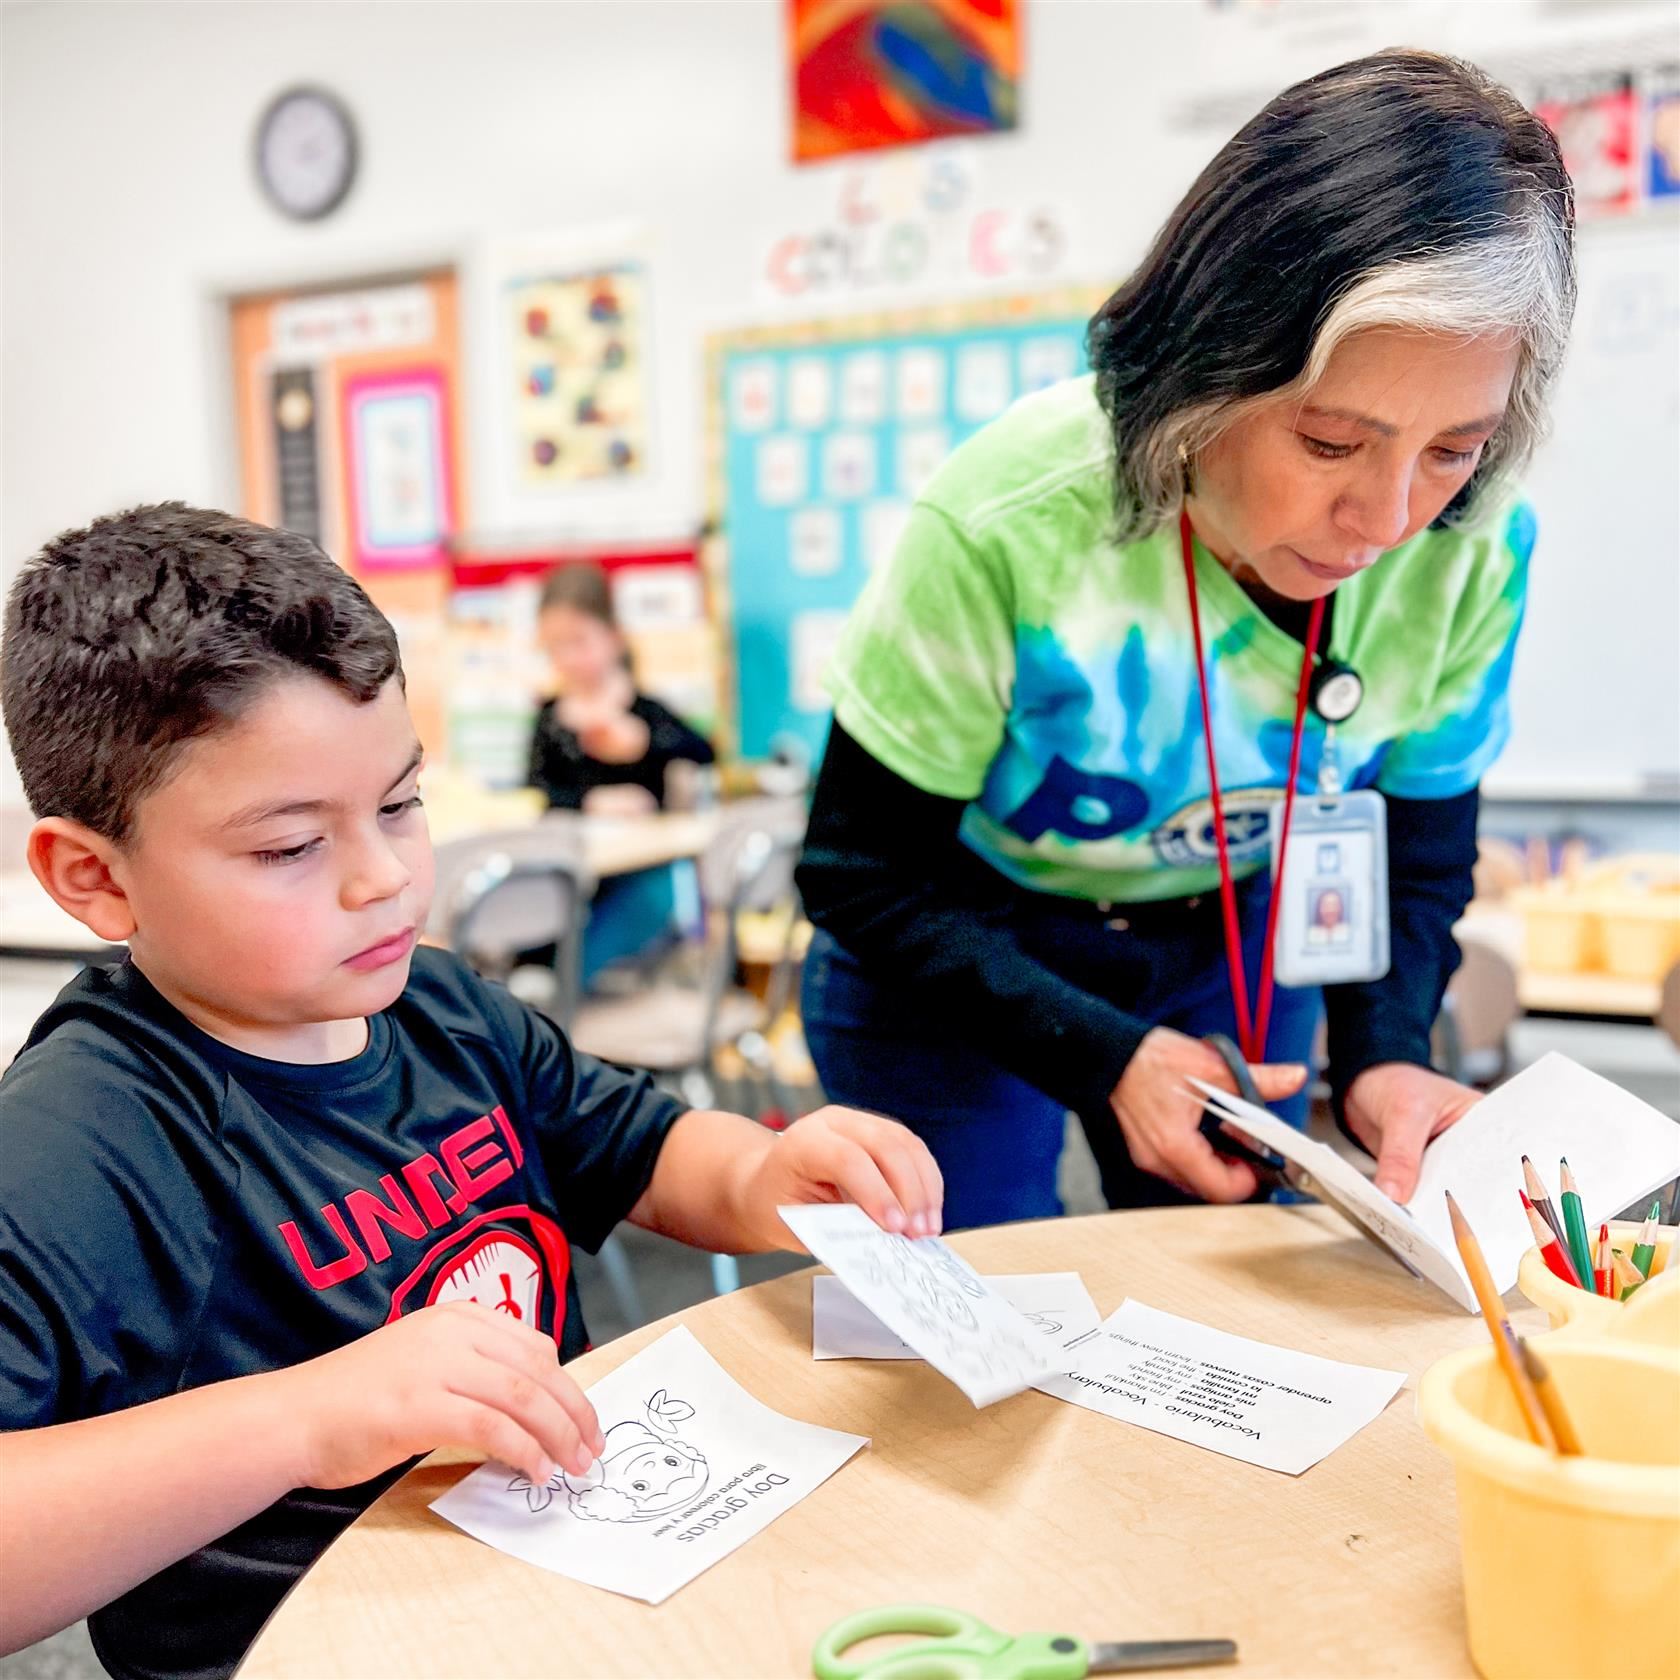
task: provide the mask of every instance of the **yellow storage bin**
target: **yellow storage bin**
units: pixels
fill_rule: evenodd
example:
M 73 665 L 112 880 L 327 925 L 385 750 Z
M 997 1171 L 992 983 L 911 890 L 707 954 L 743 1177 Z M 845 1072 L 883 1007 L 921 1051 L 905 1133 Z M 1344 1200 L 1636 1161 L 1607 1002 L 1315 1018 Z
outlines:
M 1478 1672 L 1489 1680 L 1610 1680 L 1680 1675 L 1680 1405 L 1680 1350 L 1628 1342 L 1610 1334 L 1565 1329 L 1536 1342 L 1582 1439 L 1586 1456 L 1558 1457 L 1529 1442 L 1511 1392 L 1487 1343 L 1438 1361 L 1424 1376 L 1419 1395 L 1420 1421 L 1455 1464 L 1469 1648 Z
M 1546 1265 L 1537 1248 L 1529 1248 L 1519 1265 L 1518 1284 L 1526 1299 L 1547 1312 L 1552 1330 L 1567 1324 L 1612 1329 L 1622 1318 L 1623 1303 L 1580 1290 L 1556 1277 Z M 1651 1276 L 1654 1280 L 1672 1265 L 1680 1227 L 1664 1226 L 1658 1228 Z M 1643 1225 L 1640 1221 L 1611 1221 L 1612 1244 L 1630 1255 Z M 1639 1301 L 1651 1286 L 1647 1283 L 1625 1304 L 1630 1307 Z M 1590 1233 L 1596 1246 L 1597 1228 Z
M 1554 973 L 1578 973 L 1596 968 L 1599 960 L 1599 926 L 1586 895 L 1566 890 L 1561 885 L 1551 888 L 1526 888 L 1510 895 L 1512 908 L 1520 912 L 1523 920 L 1525 966 L 1533 970 Z
M 1680 957 L 1680 892 L 1670 889 L 1647 892 L 1595 895 L 1602 965 L 1606 972 L 1619 978 L 1659 982 Z

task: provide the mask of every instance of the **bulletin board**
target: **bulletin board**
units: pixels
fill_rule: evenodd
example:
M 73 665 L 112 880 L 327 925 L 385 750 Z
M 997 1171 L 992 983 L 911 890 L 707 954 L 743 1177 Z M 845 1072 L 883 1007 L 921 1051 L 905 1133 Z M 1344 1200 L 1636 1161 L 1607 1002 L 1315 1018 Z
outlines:
M 736 757 L 760 761 L 786 743 L 820 755 L 831 711 L 820 677 L 846 617 L 871 571 L 892 553 L 916 495 L 949 451 L 1023 395 L 1085 371 L 1085 329 L 1104 292 L 1070 287 L 1056 292 L 725 333 L 708 341 L 708 458 L 713 532 L 705 555 L 725 651 L 723 734 Z
M 233 405 L 241 473 L 240 509 L 246 517 L 308 536 L 355 575 L 396 629 L 404 663 L 409 706 L 428 751 L 444 750 L 447 711 L 440 672 L 453 536 L 468 516 L 463 492 L 467 477 L 459 403 L 461 364 L 456 275 L 447 268 L 403 276 L 234 295 L 226 298 Z

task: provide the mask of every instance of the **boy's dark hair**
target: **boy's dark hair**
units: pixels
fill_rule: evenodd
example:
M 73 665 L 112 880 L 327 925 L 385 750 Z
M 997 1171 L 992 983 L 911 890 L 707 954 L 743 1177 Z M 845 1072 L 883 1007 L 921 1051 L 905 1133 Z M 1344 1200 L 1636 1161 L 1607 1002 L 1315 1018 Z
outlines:
M 392 676 L 403 677 L 393 628 L 354 580 L 307 538 L 218 512 L 172 502 L 134 508 L 60 535 L 22 568 L 10 591 L 0 649 L 0 707 L 26 794 L 35 815 L 69 817 L 120 845 L 130 838 L 139 801 L 163 780 L 182 745 L 231 722 L 275 678 L 305 672 L 321 676 L 360 704 L 372 700 Z

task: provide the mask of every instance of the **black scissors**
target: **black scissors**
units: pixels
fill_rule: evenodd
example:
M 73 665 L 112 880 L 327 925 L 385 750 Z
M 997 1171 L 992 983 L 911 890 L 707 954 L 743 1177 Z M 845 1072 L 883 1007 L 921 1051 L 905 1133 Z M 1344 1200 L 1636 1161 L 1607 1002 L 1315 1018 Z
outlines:
M 1241 1126 L 1240 1118 L 1226 1118 L 1210 1101 L 1205 1107 L 1198 1129 L 1218 1154 L 1248 1163 L 1255 1172 L 1262 1188 L 1269 1192 L 1284 1188 L 1333 1208 L 1366 1239 L 1414 1275 L 1421 1275 L 1408 1256 L 1367 1223 L 1356 1207 L 1305 1167 L 1263 1147 L 1258 1141 L 1231 1128 Z M 1210 1034 L 1203 1040 L 1219 1054 L 1243 1099 L 1257 1107 L 1266 1109 L 1249 1065 L 1236 1044 L 1225 1034 Z
M 1231 1130 L 1228 1121 L 1211 1104 L 1205 1107 L 1198 1129 L 1218 1154 L 1247 1163 L 1255 1172 L 1265 1190 L 1290 1189 L 1314 1196 L 1318 1192 L 1309 1174 L 1290 1161 Z M 1203 1041 L 1219 1054 L 1235 1084 L 1240 1097 L 1258 1107 L 1267 1108 L 1248 1063 L 1236 1044 L 1226 1034 L 1208 1034 Z

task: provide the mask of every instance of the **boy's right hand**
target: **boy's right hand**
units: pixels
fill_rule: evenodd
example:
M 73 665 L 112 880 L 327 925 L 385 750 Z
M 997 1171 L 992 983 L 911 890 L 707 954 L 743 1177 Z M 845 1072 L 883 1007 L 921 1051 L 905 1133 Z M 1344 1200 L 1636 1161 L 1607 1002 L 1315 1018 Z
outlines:
M 331 1488 L 361 1483 L 414 1455 L 445 1445 L 470 1446 L 519 1470 L 536 1483 L 547 1481 L 557 1467 L 582 1475 L 605 1448 L 595 1411 L 577 1384 L 560 1366 L 553 1339 L 485 1308 L 462 1302 L 424 1308 L 333 1352 L 273 1374 L 284 1415 L 298 1432 L 298 1485 Z

